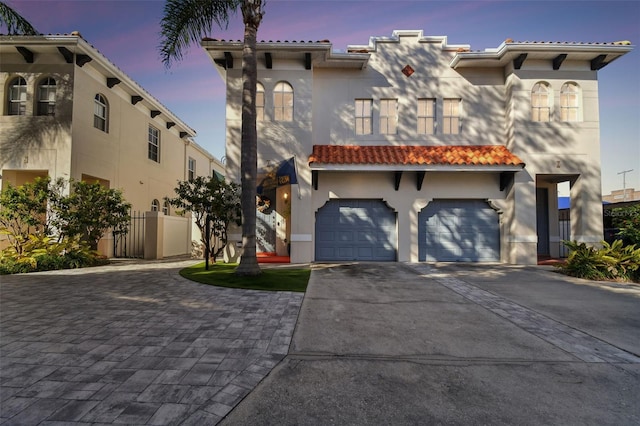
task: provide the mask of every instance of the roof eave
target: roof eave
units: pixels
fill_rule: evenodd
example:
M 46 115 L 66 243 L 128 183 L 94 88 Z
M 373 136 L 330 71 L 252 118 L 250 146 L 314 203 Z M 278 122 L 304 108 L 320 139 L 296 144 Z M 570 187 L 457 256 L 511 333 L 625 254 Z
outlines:
M 583 53 L 606 54 L 617 55 L 608 62 L 610 62 L 627 53 L 633 50 L 635 46 L 626 43 L 612 44 L 580 44 L 558 43 L 554 44 L 548 43 L 503 43 L 496 49 L 474 52 L 465 51 L 456 53 L 450 63 L 450 66 L 455 69 L 463 60 L 495 60 L 497 65 L 506 54 L 513 53 L 547 52 L 562 53 Z
M 431 165 L 423 164 L 332 164 L 311 162 L 309 165 L 310 169 L 316 171 L 356 172 L 413 171 L 442 172 L 517 172 L 523 170 L 525 166 L 524 164 L 514 165 L 470 165 L 438 164 Z

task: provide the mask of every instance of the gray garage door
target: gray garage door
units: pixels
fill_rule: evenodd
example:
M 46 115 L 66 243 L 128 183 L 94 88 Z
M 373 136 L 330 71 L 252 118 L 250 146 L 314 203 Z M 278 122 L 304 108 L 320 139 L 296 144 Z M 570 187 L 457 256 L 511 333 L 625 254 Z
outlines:
M 423 261 L 468 261 L 481 262 L 500 261 L 500 240 L 499 221 L 497 212 L 490 207 L 487 202 L 480 200 L 433 200 L 419 213 L 419 259 Z
M 317 261 L 349 261 L 354 260 L 371 261 L 395 261 L 397 244 L 396 229 L 396 213 L 380 200 L 331 200 L 317 212 L 315 228 L 316 232 L 315 257 Z

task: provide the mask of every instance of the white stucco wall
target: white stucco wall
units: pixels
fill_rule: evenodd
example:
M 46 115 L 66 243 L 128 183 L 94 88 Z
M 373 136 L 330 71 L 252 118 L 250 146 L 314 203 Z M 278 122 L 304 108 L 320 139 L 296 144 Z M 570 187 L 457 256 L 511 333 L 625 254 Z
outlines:
M 538 53 L 546 47 L 533 46 L 531 55 L 516 69 L 513 60 L 520 52 L 498 58 L 499 49 L 510 50 L 505 44 L 483 56 L 470 51 L 469 46 L 449 46 L 445 37 L 424 37 L 417 31 L 400 31 L 387 38 L 378 38 L 367 46 L 357 46 L 348 54 L 314 53 L 314 66 L 304 70 L 303 47 L 293 43 L 276 43 L 262 48 L 273 53 L 273 69 L 267 69 L 259 54 L 258 81 L 266 88 L 265 121 L 258 124 L 258 165 L 295 156 L 298 164 L 299 196 L 292 199 L 291 225 L 292 261 L 305 262 L 314 260 L 315 212 L 331 197 L 384 199 L 398 212 L 399 260 L 417 260 L 417 213 L 429 200 L 439 198 L 486 199 L 500 212 L 501 260 L 512 263 L 532 264 L 537 262 L 536 187 L 548 188 L 549 235 L 550 255 L 557 254 L 557 183 L 571 181 L 572 234 L 579 240 L 594 243 L 602 239 L 599 121 L 597 73 L 591 69 L 591 59 L 601 52 L 585 55 L 583 44 L 563 46 L 572 53 L 555 71 L 552 65 L 558 54 L 551 45 L 545 54 Z M 399 191 L 393 190 L 393 173 L 367 173 L 367 165 L 361 165 L 361 172 L 318 171 L 318 190 L 312 188 L 308 158 L 314 145 L 504 145 L 527 164 L 501 192 L 500 173 L 441 173 L 427 172 L 422 190 L 417 192 L 412 171 L 404 173 Z M 241 70 L 237 67 L 219 70 L 227 81 L 227 170 L 230 177 L 239 181 L 240 138 Z M 273 86 L 279 81 L 286 81 L 294 87 L 295 109 L 294 123 L 274 123 L 271 115 Z M 539 80 L 548 83 L 553 91 L 552 120 L 546 123 L 532 122 L 531 117 L 531 89 Z M 580 116 L 577 122 L 562 122 L 560 118 L 560 89 L 565 82 L 576 83 L 580 89 Z M 436 132 L 432 135 L 418 135 L 416 114 L 418 98 L 436 98 Z M 355 135 L 354 126 L 355 99 L 373 99 L 372 135 Z M 392 135 L 380 135 L 380 99 L 398 99 L 398 132 Z M 447 98 L 461 98 L 459 134 L 443 134 L 443 100 Z M 240 53 L 235 45 L 213 42 L 204 46 L 220 63 L 223 52 L 232 51 L 236 59 Z M 408 77 L 401 72 L 406 65 L 412 66 L 414 73 Z M 340 62 L 352 53 L 351 62 Z M 455 61 L 467 54 L 464 64 Z

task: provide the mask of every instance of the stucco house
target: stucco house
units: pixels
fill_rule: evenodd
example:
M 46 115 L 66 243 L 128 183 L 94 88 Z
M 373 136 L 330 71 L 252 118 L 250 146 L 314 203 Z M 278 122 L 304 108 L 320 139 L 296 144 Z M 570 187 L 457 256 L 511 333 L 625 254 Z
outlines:
M 178 216 L 164 200 L 165 196 L 173 196 L 177 181 L 200 175 L 211 176 L 213 172 L 224 173 L 224 165 L 194 141 L 195 131 L 121 70 L 77 33 L 61 35 L 23 36 L 0 36 L 0 167 L 1 171 L 0 184 L 4 189 L 8 183 L 19 185 L 38 177 L 59 178 L 100 182 L 104 186 L 122 190 L 127 201 L 132 204 L 133 211 L 139 211 L 154 223 L 154 231 L 144 236 L 138 229 L 139 242 L 129 242 L 129 255 L 142 255 L 152 258 L 185 253 L 191 250 L 192 228 L 190 220 Z M 113 256 L 116 243 L 109 234 L 100 241 L 99 250 L 107 256 Z
M 350 46 L 345 53 L 333 51 L 330 41 L 263 41 L 258 43 L 258 166 L 263 175 L 257 190 L 259 216 L 258 251 L 289 254 L 292 262 L 368 260 L 405 261 L 491 261 L 518 264 L 535 264 L 539 255 L 557 256 L 559 248 L 557 183 L 569 181 L 571 186 L 571 236 L 579 241 L 597 245 L 603 238 L 601 197 L 598 92 L 597 71 L 633 49 L 629 42 L 589 43 L 519 42 L 508 40 L 493 49 L 473 52 L 468 45 L 449 45 L 446 37 L 425 36 L 421 31 L 394 31 L 390 37 L 372 37 L 367 46 Z M 241 120 L 241 67 L 242 41 L 204 39 L 202 45 L 227 85 L 226 134 L 227 177 L 239 181 Z

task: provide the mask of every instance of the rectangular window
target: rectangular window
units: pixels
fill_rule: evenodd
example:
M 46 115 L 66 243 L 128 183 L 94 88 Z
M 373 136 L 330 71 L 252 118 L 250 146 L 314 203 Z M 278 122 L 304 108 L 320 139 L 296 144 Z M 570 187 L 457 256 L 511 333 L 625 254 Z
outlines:
M 431 135 L 435 133 L 435 125 L 436 121 L 435 110 L 435 106 L 436 100 L 432 98 L 425 98 L 421 99 L 418 99 L 418 107 L 417 116 L 418 134 L 424 134 Z
M 193 180 L 195 177 L 196 164 L 196 160 L 190 157 L 189 156 L 188 163 L 188 180 Z
M 397 134 L 398 110 L 398 103 L 397 99 L 382 99 L 380 102 L 380 134 L 386 135 L 391 134 Z
M 372 134 L 372 107 L 373 99 L 355 99 L 355 135 L 368 135 Z
M 153 126 L 149 125 L 148 140 L 148 157 L 149 159 L 159 163 L 160 161 L 160 131 Z
M 460 127 L 460 113 L 461 99 L 443 99 L 443 128 L 442 130 L 443 134 L 458 134 Z

